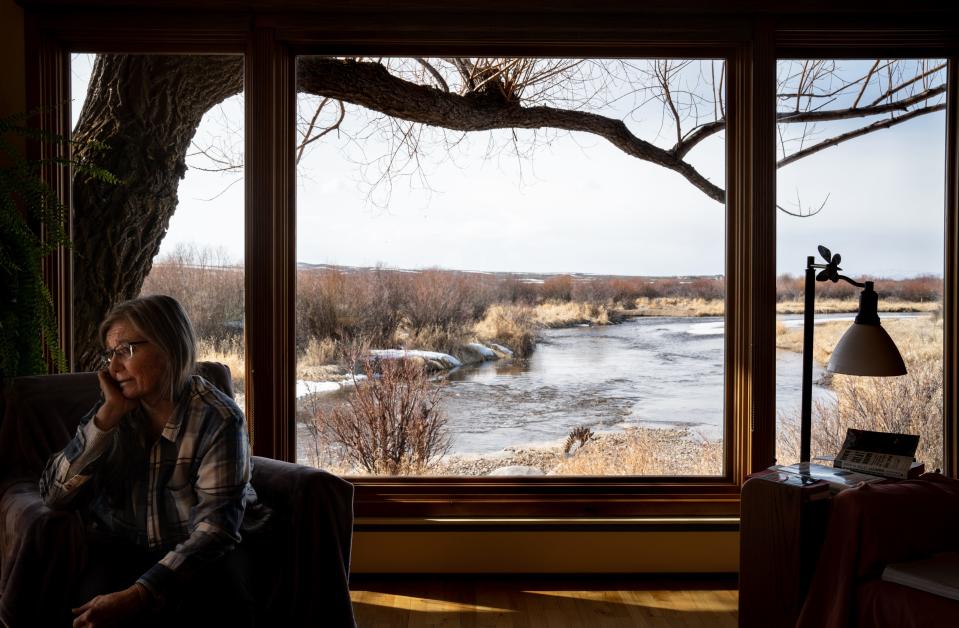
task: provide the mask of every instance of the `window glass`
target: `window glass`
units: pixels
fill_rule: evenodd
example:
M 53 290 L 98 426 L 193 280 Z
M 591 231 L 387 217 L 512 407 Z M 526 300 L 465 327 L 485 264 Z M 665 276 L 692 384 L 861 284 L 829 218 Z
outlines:
M 297 236 L 297 461 L 352 475 L 718 475 L 723 473 L 725 240 L 724 63 L 714 60 L 449 59 L 300 57 L 298 61 Z
M 863 377 L 830 373 L 825 367 L 840 337 L 853 322 L 861 289 L 842 281 L 816 282 L 812 422 L 812 455 L 827 463 L 839 451 L 848 428 L 920 434 L 918 459 L 930 470 L 942 467 L 943 408 L 942 403 L 943 335 L 942 318 L 944 211 L 945 61 L 936 59 L 831 60 L 829 59 L 779 60 L 777 106 L 779 147 L 777 241 L 777 460 L 789 464 L 799 459 L 799 424 L 802 371 L 804 273 L 807 256 L 815 256 L 817 265 L 827 263 L 816 248 L 820 245 L 841 256 L 841 273 L 859 282 L 874 281 L 881 323 L 899 348 L 909 373 L 900 377 Z
M 199 341 L 198 359 L 221 362 L 230 367 L 238 403 L 244 408 L 244 201 L 243 168 L 244 126 L 242 84 L 242 57 L 177 55 L 111 55 L 73 54 L 72 59 L 72 112 L 75 137 L 105 143 L 103 166 L 121 179 L 117 184 L 91 192 L 79 182 L 74 182 L 75 228 L 98 230 L 98 243 L 121 261 L 104 260 L 104 279 L 78 277 L 88 289 L 75 291 L 75 306 L 81 309 L 91 290 L 106 293 L 114 302 L 139 294 L 167 294 L 179 300 L 191 318 Z M 126 202 L 129 223 L 103 237 L 103 223 L 89 217 L 96 207 Z M 75 253 L 75 274 L 84 272 L 84 251 Z M 118 157 L 110 144 L 129 143 L 128 153 Z M 129 134 L 112 132 L 111 127 L 122 124 L 132 128 Z M 225 78 L 215 80 L 216 72 Z

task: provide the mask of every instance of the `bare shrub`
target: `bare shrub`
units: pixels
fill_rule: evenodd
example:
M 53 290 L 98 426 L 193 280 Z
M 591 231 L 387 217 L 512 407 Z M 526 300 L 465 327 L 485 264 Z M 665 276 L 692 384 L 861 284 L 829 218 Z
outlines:
M 165 294 L 173 297 L 181 303 L 189 316 L 199 337 L 220 341 L 241 335 L 244 318 L 244 275 L 243 268 L 231 261 L 224 250 L 187 244 L 179 244 L 173 252 L 157 260 L 142 286 L 140 295 Z
M 422 362 L 408 359 L 374 361 L 368 358 L 361 360 L 365 380 L 354 376 L 354 391 L 347 395 L 345 404 L 326 410 L 319 410 L 315 420 L 328 435 L 330 440 L 341 448 L 343 456 L 355 466 L 375 475 L 402 475 L 423 473 L 450 450 L 450 441 L 446 426 L 447 419 L 440 409 L 441 385 L 430 380 Z
M 575 444 L 578 442 L 580 449 L 595 435 L 589 427 L 584 425 L 585 426 L 577 426 L 570 431 L 564 444 L 564 453 L 569 454 Z
M 488 309 L 484 318 L 474 326 L 474 331 L 481 339 L 496 342 L 507 346 L 512 349 L 516 357 L 525 357 L 531 355 L 535 347 L 536 337 L 535 333 L 536 325 L 533 310 L 530 306 L 514 305 L 492 305 Z
M 553 277 L 546 279 L 540 287 L 540 298 L 546 300 L 563 301 L 567 302 L 572 300 L 573 279 L 568 275 Z
M 848 428 L 915 434 L 921 436 L 917 457 L 930 470 L 942 467 L 943 410 L 942 325 L 930 315 L 884 321 L 883 325 L 900 349 L 907 366 L 908 374 L 898 377 L 855 377 L 836 374 L 831 376 L 831 386 L 836 395 L 836 403 L 814 404 L 811 451 L 813 456 L 833 456 L 838 453 Z M 777 460 L 796 461 L 799 456 L 799 428 L 798 409 L 779 414 L 777 435 Z M 848 327 L 848 322 L 816 325 L 814 358 L 822 363 L 828 362 L 831 350 Z M 790 329 L 777 337 L 777 345 L 801 351 L 801 330 Z

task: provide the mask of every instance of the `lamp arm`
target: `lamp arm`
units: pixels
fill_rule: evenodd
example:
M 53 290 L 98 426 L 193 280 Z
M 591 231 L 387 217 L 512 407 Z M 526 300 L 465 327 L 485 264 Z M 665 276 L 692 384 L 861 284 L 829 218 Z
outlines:
M 843 280 L 852 285 L 861 288 L 865 288 L 867 283 L 862 282 L 858 282 L 846 276 L 842 275 L 837 275 L 837 278 Z

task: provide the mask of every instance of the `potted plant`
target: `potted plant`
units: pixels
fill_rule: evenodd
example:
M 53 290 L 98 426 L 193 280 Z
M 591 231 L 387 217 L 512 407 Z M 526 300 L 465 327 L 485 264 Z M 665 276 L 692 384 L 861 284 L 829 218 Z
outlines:
M 65 225 L 66 210 L 55 192 L 42 180 L 41 171 L 44 161 L 27 159 L 13 138 L 52 143 L 73 143 L 69 139 L 29 128 L 27 121 L 30 114 L 23 113 L 0 119 L 0 381 L 17 376 L 67 370 L 64 355 L 59 346 L 57 324 L 53 301 L 42 275 L 42 260 L 59 247 L 70 245 Z M 115 184 L 117 180 L 105 170 L 67 158 L 55 162 Z

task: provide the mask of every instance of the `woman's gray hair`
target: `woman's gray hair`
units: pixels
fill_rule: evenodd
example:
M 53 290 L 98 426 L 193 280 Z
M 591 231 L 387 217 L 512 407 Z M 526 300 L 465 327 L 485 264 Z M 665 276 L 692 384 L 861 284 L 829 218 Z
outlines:
M 100 344 L 106 348 L 106 336 L 110 328 L 117 322 L 125 321 L 131 324 L 167 358 L 166 372 L 167 384 L 170 389 L 170 397 L 175 403 L 188 391 L 191 377 L 196 367 L 196 338 L 192 323 L 185 311 L 178 301 L 168 295 L 151 295 L 133 299 L 119 303 L 112 308 L 99 327 Z

